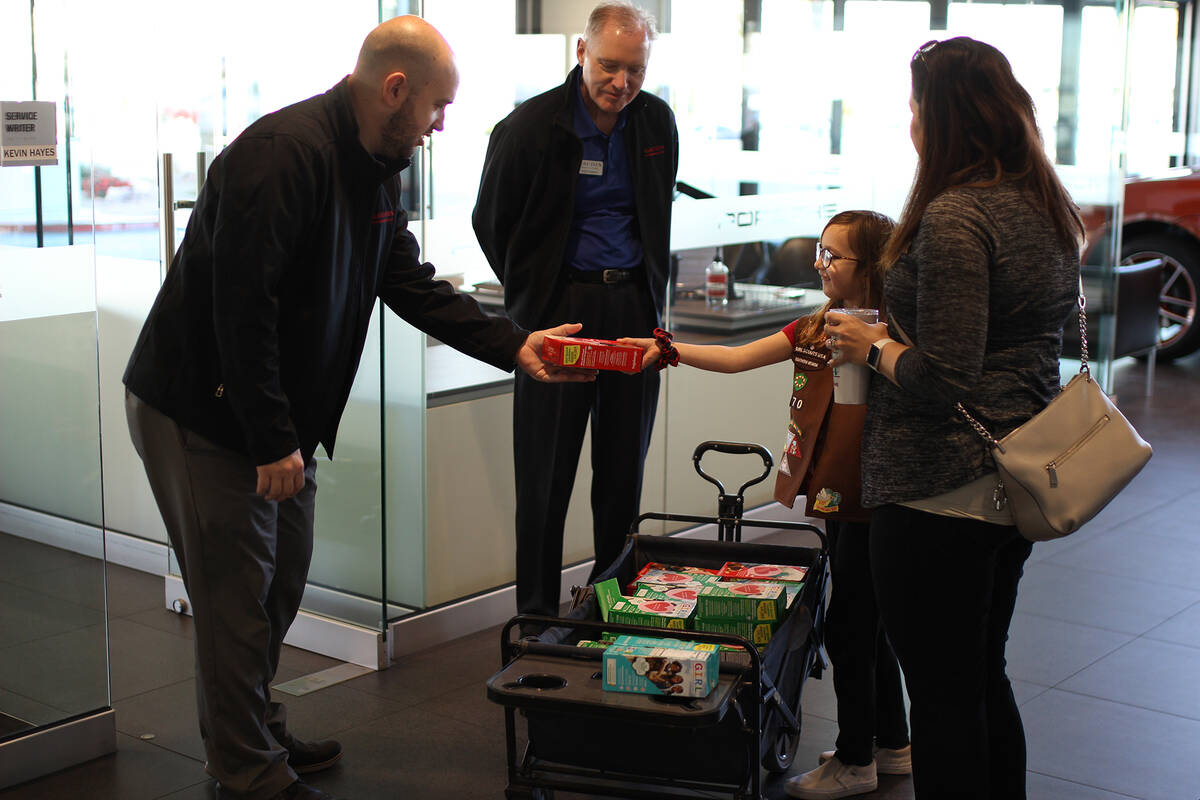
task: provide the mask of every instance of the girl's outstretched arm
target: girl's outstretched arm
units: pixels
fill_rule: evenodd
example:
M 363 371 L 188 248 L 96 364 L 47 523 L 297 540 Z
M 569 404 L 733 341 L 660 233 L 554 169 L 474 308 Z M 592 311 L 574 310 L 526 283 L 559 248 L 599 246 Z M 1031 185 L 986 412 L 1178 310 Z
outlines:
M 725 373 L 736 373 L 787 360 L 792 356 L 792 345 L 786 333 L 779 332 L 746 344 L 732 347 L 720 345 L 697 345 L 678 342 L 673 343 L 679 354 L 680 363 L 710 371 Z M 661 352 L 655 340 L 650 338 L 621 338 L 620 343 L 637 345 L 643 349 L 643 369 L 657 363 Z

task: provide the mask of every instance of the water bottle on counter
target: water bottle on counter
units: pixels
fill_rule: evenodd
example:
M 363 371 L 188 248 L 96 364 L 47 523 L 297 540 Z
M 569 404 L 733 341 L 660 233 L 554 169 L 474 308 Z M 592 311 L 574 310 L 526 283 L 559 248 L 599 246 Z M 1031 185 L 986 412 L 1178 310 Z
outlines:
M 723 263 L 721 250 L 718 248 L 712 261 L 708 266 L 705 272 L 705 295 L 707 308 L 719 308 L 724 306 L 728 303 L 730 274 L 728 267 Z

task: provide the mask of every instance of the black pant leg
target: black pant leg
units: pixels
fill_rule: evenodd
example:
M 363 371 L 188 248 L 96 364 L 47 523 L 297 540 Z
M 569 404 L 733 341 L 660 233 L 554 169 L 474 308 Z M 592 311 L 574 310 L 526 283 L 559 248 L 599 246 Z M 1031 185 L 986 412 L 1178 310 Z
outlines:
M 652 369 L 634 375 L 601 371 L 596 383 L 596 397 L 591 418 L 591 441 L 593 537 L 596 560 L 589 582 L 613 563 L 620 553 L 631 526 L 639 513 L 645 459 L 655 419 L 660 385 L 660 373 Z M 649 293 L 638 281 L 612 286 L 593 287 L 587 294 L 601 298 L 591 302 L 603 304 L 603 319 L 598 323 L 596 337 L 612 339 L 628 336 L 649 336 L 653 331 L 655 314 Z
M 906 708 L 900 667 L 880 619 L 877 633 L 875 667 L 876 698 L 875 743 L 881 747 L 896 749 L 909 745 L 908 713 Z
M 594 384 L 542 384 L 518 370 L 514 385 L 514 456 L 516 499 L 516 597 L 518 613 L 557 615 L 559 610 L 564 528 L 565 521 L 594 392 Z
M 592 479 L 591 502 L 593 514 L 593 537 L 596 562 L 588 582 L 613 563 L 620 553 L 633 522 L 639 514 L 645 459 L 657 406 L 659 375 L 643 373 L 634 377 L 620 374 L 601 375 L 597 385 L 597 403 L 592 415 Z
M 1012 757 L 1002 762 L 992 756 L 996 751 L 1024 745 L 1015 704 L 1003 709 L 991 709 L 990 687 L 1001 685 L 1003 645 L 1011 615 L 1011 605 L 997 604 L 997 594 L 1014 602 L 1018 575 L 1001 558 L 1016 536 L 1015 528 L 931 514 L 893 505 L 874 510 L 870 547 L 873 578 L 885 627 L 904 672 L 910 697 L 915 796 L 921 800 L 937 798 L 989 798 L 997 782 L 1005 784 L 1008 798 L 1023 800 L 1025 775 L 1010 775 Z
M 828 520 L 825 526 L 830 546 L 831 596 L 826 613 L 825 642 L 833 667 L 833 677 L 838 713 L 837 757 L 845 764 L 866 765 L 872 762 L 876 723 L 876 681 L 875 670 L 877 634 L 880 626 L 868 560 L 868 524 Z
M 1032 551 L 1032 543 L 1015 533 L 997 552 L 991 615 L 988 622 L 987 661 L 988 668 L 986 698 L 992 782 L 992 800 L 1025 797 L 1027 751 L 1022 721 L 1006 670 L 1005 646 L 1016 601 L 1018 584 L 1023 572 L 1023 566 Z

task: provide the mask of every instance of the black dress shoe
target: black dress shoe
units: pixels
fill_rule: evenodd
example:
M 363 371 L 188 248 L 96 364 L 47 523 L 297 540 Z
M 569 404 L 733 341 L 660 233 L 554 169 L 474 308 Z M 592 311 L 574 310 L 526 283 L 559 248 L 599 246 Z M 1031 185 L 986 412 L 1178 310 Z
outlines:
M 301 781 L 296 781 L 279 793 L 273 796 L 270 800 L 337 800 L 333 796 Z
M 288 735 L 279 744 L 288 751 L 288 763 L 297 774 L 309 774 L 329 768 L 337 762 L 342 756 L 342 745 L 335 740 L 326 740 L 311 742 L 305 742 Z

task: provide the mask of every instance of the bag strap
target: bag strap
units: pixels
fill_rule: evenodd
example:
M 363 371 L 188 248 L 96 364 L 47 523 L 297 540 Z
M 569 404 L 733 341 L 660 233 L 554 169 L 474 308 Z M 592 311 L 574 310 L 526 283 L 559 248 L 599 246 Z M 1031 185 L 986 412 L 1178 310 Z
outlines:
M 1088 365 L 1088 360 L 1089 356 L 1086 331 L 1086 298 L 1083 290 L 1082 277 L 1080 275 L 1078 286 L 1078 298 L 1077 300 L 1079 312 L 1078 317 L 1080 337 L 1080 348 L 1081 364 L 1080 373 L 1090 375 L 1090 369 Z
M 1081 361 L 1080 374 L 1084 374 L 1090 377 L 1090 369 L 1088 363 L 1088 349 L 1086 331 L 1086 298 L 1083 291 L 1082 276 L 1079 277 L 1077 302 L 1079 311 L 1078 318 L 1080 334 L 1080 351 Z M 1000 442 L 993 437 L 982 424 L 967 411 L 961 402 L 956 402 L 955 408 L 966 420 L 985 443 L 1003 453 L 1004 449 Z M 911 347 L 916 346 L 895 317 L 891 316 L 888 323 L 893 325 L 905 344 Z

